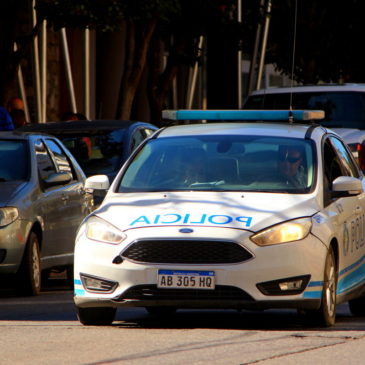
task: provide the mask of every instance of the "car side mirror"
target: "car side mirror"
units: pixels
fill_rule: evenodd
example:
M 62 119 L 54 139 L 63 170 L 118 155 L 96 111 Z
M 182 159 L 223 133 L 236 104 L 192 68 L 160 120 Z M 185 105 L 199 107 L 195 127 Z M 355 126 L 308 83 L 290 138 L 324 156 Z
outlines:
M 332 190 L 335 194 L 335 196 L 343 196 L 356 195 L 360 194 L 363 190 L 361 180 L 357 178 L 348 176 L 339 176 L 333 181 L 332 186 Z
M 59 185 L 64 185 L 68 183 L 72 180 L 72 175 L 68 172 L 57 172 L 59 173 L 54 173 L 50 175 L 47 179 L 43 180 L 47 187 L 49 187 Z
M 95 175 L 86 179 L 85 182 L 84 186 L 85 190 L 88 194 L 92 195 L 93 199 L 94 209 L 98 208 L 104 199 L 106 195 L 107 190 L 109 189 L 110 185 L 109 179 L 107 175 Z
M 88 190 L 108 190 L 110 186 L 110 184 L 109 179 L 107 175 L 95 175 L 86 179 L 85 184 L 85 189 Z

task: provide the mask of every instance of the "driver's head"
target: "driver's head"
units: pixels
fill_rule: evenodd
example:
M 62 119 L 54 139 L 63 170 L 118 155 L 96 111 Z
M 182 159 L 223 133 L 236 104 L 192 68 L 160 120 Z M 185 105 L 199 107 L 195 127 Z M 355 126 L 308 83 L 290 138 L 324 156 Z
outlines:
M 296 175 L 299 168 L 302 163 L 303 159 L 303 152 L 301 148 L 296 146 L 281 146 L 279 149 L 279 162 L 278 164 L 280 173 L 287 177 L 291 177 Z

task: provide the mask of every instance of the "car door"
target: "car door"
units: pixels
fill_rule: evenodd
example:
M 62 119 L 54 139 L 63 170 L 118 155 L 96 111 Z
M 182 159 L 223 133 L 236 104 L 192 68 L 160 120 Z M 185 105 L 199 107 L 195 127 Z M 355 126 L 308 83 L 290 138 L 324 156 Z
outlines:
M 339 274 L 338 294 L 347 294 L 357 286 L 360 282 L 364 280 L 364 275 L 360 268 L 360 262 L 365 253 L 364 229 L 365 217 L 365 196 L 364 192 L 358 195 L 350 195 L 337 198 L 330 195 L 331 185 L 334 179 L 339 176 L 350 176 L 363 179 L 362 175 L 355 163 L 351 154 L 345 146 L 343 142 L 334 136 L 328 137 L 323 146 L 324 166 L 324 190 L 328 193 L 325 197 L 326 210 L 329 218 L 333 221 L 337 236 L 339 240 L 339 267 L 338 276 Z M 349 276 L 349 271 L 352 271 Z
M 58 248 L 62 243 L 64 239 L 63 234 L 64 228 L 59 220 L 62 215 L 61 209 L 63 209 L 62 192 L 58 186 L 48 186 L 46 182 L 53 174 L 56 174 L 57 170 L 54 162 L 43 140 L 40 138 L 35 141 L 34 146 L 35 150 L 38 174 L 38 178 L 40 191 L 39 197 L 35 202 L 38 208 L 40 218 L 43 224 L 43 232 L 41 248 L 41 256 L 43 269 L 50 265 L 50 261 L 53 255 L 58 253 Z
M 74 200 L 73 196 L 75 188 L 80 186 L 79 182 L 75 183 L 71 178 L 69 183 L 55 184 L 51 186 L 47 184 L 47 180 L 53 175 L 61 171 L 66 171 L 71 168 L 67 164 L 65 159 L 57 159 L 53 154 L 52 149 L 58 151 L 50 140 L 46 141 L 40 138 L 35 143 L 35 148 L 41 194 L 37 202 L 43 224 L 43 236 L 41 248 L 42 264 L 43 268 L 45 268 L 56 265 L 72 264 L 73 258 L 73 248 L 76 229 L 82 218 L 82 213 L 75 213 Z
M 79 225 L 88 212 L 88 207 L 85 198 L 85 192 L 83 186 L 83 180 L 76 170 L 77 168 L 68 157 L 62 145 L 57 141 L 55 139 L 47 138 L 45 142 L 55 164 L 57 172 L 66 172 L 71 176 L 71 180 L 66 184 L 57 186 L 57 189 L 52 191 L 60 195 L 61 201 L 59 207 L 55 210 L 54 215 L 55 219 L 57 217 L 59 237 L 62 237 L 62 242 L 59 243 L 59 246 L 54 248 L 55 250 L 54 254 L 68 255 L 73 253 L 76 232 Z

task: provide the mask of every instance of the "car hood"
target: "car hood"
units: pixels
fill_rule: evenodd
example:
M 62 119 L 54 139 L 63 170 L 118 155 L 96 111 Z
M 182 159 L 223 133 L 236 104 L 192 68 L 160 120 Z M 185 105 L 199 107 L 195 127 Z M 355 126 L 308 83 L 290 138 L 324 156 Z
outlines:
M 331 130 L 338 134 L 338 135 L 342 137 L 347 144 L 360 143 L 365 140 L 365 131 L 363 130 L 356 129 L 350 128 L 331 128 Z
M 179 226 L 189 226 L 222 227 L 257 231 L 280 222 L 295 218 L 314 215 L 320 209 L 313 195 L 307 194 L 285 194 L 251 193 L 225 192 L 213 193 L 188 192 L 184 193 L 148 193 L 148 198 L 145 194 L 109 194 L 99 209 L 93 213 L 122 230 L 126 230 L 144 227 Z
M 8 203 L 12 201 L 18 193 L 26 184 L 26 182 L 22 181 L 13 181 L 11 182 L 0 182 L 0 206 L 4 206 L 8 205 Z

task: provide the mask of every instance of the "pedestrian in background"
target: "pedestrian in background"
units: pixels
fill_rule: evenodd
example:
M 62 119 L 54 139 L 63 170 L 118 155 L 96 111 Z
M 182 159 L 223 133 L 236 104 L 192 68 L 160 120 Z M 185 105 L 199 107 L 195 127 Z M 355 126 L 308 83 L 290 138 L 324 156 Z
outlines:
M 22 99 L 18 97 L 11 97 L 8 101 L 6 107 L 8 112 L 11 113 L 11 111 L 15 109 L 20 110 L 24 110 L 24 103 Z
M 17 128 L 26 125 L 27 123 L 24 106 L 24 103 L 22 99 L 18 97 L 11 97 L 8 101 L 6 107 L 6 108 L 12 119 L 14 126 L 14 128 Z
M 14 126 L 14 128 L 18 128 L 27 124 L 26 120 L 25 111 L 21 109 L 13 109 L 10 113 Z
M 12 119 L 10 115 L 5 108 L 0 106 L 0 131 L 9 131 L 14 130 L 14 125 Z

